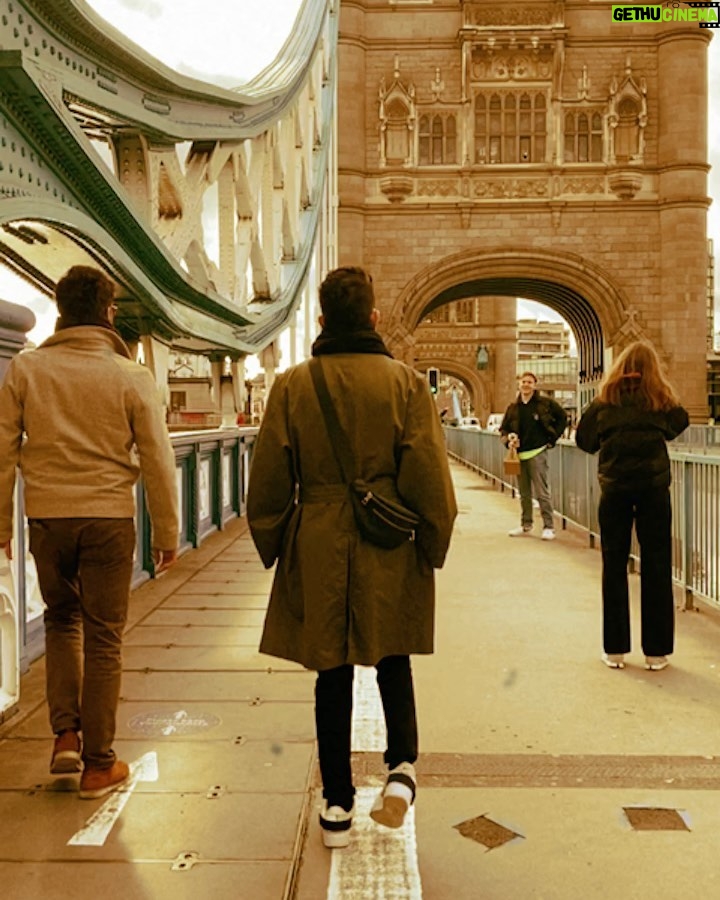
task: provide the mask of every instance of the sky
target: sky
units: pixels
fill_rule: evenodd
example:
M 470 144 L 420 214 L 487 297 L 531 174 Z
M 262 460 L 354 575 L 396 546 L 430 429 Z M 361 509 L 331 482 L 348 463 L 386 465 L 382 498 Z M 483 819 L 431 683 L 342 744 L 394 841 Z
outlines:
M 203 0 L 202 4 L 194 0 L 86 0 L 89 6 L 113 26 L 139 44 L 148 52 L 182 74 L 229 88 L 238 87 L 250 80 L 274 59 L 290 32 L 302 0 Z M 716 256 L 720 261 L 720 33 L 711 43 L 709 54 L 710 108 L 709 146 L 712 170 L 709 181 L 709 194 L 716 199 L 708 213 L 708 236 L 713 240 Z M 22 281 L 0 273 L 0 290 L 4 298 L 31 307 L 39 322 L 29 337 L 38 344 L 53 331 L 55 317 L 53 304 Z M 531 301 L 519 300 L 518 317 L 558 321 L 561 317 L 548 307 Z M 720 309 L 716 329 L 720 326 Z M 214 7 L 215 15 L 208 14 Z

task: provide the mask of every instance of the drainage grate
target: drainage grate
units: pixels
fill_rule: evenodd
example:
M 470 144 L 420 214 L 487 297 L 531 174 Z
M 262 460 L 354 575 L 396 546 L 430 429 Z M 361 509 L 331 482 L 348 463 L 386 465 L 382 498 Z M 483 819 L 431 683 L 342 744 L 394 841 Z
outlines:
M 473 819 L 467 820 L 454 826 L 462 835 L 483 845 L 489 849 L 499 847 L 517 837 L 522 836 L 483 815 Z
M 634 830 L 655 830 L 659 831 L 672 830 L 690 830 L 684 819 L 676 809 L 666 808 L 652 808 L 632 807 L 623 809 L 631 825 Z

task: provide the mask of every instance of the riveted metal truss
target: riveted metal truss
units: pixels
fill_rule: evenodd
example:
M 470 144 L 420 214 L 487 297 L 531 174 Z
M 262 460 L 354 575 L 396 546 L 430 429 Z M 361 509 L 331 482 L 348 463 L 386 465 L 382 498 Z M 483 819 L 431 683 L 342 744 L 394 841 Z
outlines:
M 334 263 L 333 197 L 335 157 L 333 134 L 338 0 L 305 0 L 290 37 L 274 62 L 243 88 L 233 91 L 185 77 L 164 66 L 107 24 L 81 0 L 5 0 L 0 17 L 0 243 L 0 261 L 48 294 L 70 264 L 97 264 L 108 270 L 119 284 L 119 327 L 129 338 L 150 334 L 177 347 L 199 352 L 219 351 L 235 357 L 256 352 L 269 344 L 299 307 L 310 269 L 322 271 Z

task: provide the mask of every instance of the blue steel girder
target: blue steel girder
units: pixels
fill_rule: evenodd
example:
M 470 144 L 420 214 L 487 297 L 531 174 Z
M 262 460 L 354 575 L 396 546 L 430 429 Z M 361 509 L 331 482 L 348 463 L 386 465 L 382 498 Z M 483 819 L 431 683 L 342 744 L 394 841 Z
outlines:
M 325 191 L 327 168 L 334 164 L 332 137 L 335 96 L 336 0 L 305 0 L 291 35 L 275 60 L 241 91 L 219 88 L 181 75 L 161 64 L 104 22 L 82 0 L 4 0 L 0 32 L 0 260 L 48 294 L 69 264 L 96 263 L 109 270 L 119 285 L 119 328 L 130 337 L 151 333 L 179 348 L 200 352 L 218 350 L 234 355 L 256 352 L 271 342 L 297 309 L 316 248 L 322 217 L 330 214 Z M 217 227 L 217 262 L 211 258 L 205 236 L 208 219 Z

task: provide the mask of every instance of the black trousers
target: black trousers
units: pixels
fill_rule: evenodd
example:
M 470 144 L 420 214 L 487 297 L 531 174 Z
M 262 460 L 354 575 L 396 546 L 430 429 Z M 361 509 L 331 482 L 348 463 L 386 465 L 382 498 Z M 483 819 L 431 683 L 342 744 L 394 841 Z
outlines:
M 634 521 L 640 548 L 641 570 L 641 634 L 643 652 L 648 656 L 664 656 L 672 653 L 674 645 L 674 606 L 671 561 L 671 509 L 669 489 L 661 488 L 629 492 L 603 491 L 599 506 L 599 517 L 602 547 L 603 640 L 605 652 L 615 654 L 628 653 L 631 648 L 629 602 L 627 568 L 630 550 L 632 528 Z
M 351 736 L 354 666 L 344 665 L 339 667 L 318 672 L 315 690 L 315 711 L 319 758 L 323 787 L 323 795 L 329 806 L 338 805 L 349 811 L 352 807 L 355 790 L 352 779 L 351 760 Z M 409 656 L 388 656 L 376 663 L 377 681 L 383 707 L 387 733 L 387 748 L 384 755 L 385 762 L 391 770 L 402 762 L 414 763 L 418 755 L 418 740 L 413 682 Z

